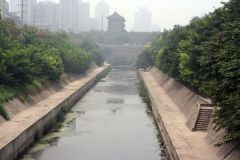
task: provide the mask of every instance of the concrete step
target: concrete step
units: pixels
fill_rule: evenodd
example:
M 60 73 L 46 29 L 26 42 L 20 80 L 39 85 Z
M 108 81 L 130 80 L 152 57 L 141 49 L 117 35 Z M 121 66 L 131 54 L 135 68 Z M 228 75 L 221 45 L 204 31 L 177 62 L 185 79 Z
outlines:
M 209 112 L 203 113 L 205 112 L 200 112 L 199 115 L 211 115 L 212 113 L 213 112 Z
M 200 126 L 202 127 L 198 126 L 194 128 L 197 129 L 208 129 L 208 126 Z
M 205 128 L 209 126 L 206 124 L 204 125 L 196 125 L 195 128 Z
M 206 125 L 210 124 L 206 121 L 202 122 L 197 122 L 195 126 L 199 125 L 203 125 L 208 124 Z
M 199 112 L 198 118 L 195 125 L 195 130 L 199 131 L 202 130 L 207 130 L 209 125 L 210 120 L 213 112 L 213 108 L 206 107 L 202 107 Z
M 207 111 L 209 112 L 201 112 L 198 114 L 207 114 L 208 115 L 213 113 L 211 112 Z
M 212 117 L 199 117 L 198 120 L 208 120 Z
M 205 118 L 206 119 L 211 118 L 211 115 L 200 115 L 197 117 L 201 118 Z
M 208 128 L 195 128 L 196 131 L 204 131 L 208 130 Z
M 209 124 L 206 120 L 206 122 L 197 122 L 195 126 L 200 125 L 206 125 L 204 124 L 208 125 Z
M 212 110 L 208 111 L 200 111 L 200 113 L 212 113 Z

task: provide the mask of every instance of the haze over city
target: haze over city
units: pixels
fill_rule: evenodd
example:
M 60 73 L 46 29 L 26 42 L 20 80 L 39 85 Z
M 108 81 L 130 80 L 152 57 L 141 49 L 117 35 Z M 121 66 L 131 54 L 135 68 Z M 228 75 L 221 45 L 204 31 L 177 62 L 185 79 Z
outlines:
M 130 31 L 134 29 L 135 13 L 141 8 L 146 9 L 152 13 L 152 24 L 156 27 L 163 29 L 165 28 L 168 29 L 172 28 L 176 24 L 184 25 L 188 24 L 189 20 L 196 16 L 203 16 L 203 15 L 213 11 L 216 8 L 222 5 L 221 2 L 226 0 L 200 0 L 202 1 L 196 0 L 130 0 L 132 1 L 126 0 L 104 0 L 109 4 L 110 10 L 111 15 L 115 10 L 122 15 L 126 20 L 126 29 Z M 96 4 L 102 0 L 85 0 L 82 2 L 86 2 L 90 3 L 90 13 L 91 17 L 94 17 L 95 8 Z M 37 0 L 40 1 L 53 1 L 57 3 L 60 1 L 58 0 Z
M 240 160 L 240 0 L 0 0 L 0 160 Z
M 179 24 L 183 25 L 187 24 L 192 17 L 197 16 L 202 16 L 206 13 L 213 11 L 215 7 L 216 8 L 220 6 L 222 1 L 228 1 L 226 0 L 172 0 L 104 0 L 109 4 L 110 8 L 110 13 L 117 11 L 126 18 L 126 23 L 128 31 L 129 30 L 133 29 L 135 12 L 137 12 L 139 8 L 147 8 L 152 14 L 153 24 L 159 26 L 163 29 L 164 28 L 168 29 L 173 27 L 175 24 Z M 84 0 L 84 2 L 89 2 L 91 6 L 91 16 L 95 15 L 94 14 L 94 8 L 97 3 L 102 0 Z M 59 0 L 53 0 L 51 1 L 59 2 Z M 43 0 L 41 1 L 47 1 Z

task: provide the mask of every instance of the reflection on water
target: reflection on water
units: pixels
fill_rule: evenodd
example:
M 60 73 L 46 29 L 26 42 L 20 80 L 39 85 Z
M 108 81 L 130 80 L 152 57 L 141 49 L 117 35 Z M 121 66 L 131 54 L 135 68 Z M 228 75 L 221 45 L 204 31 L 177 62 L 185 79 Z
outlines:
M 67 114 L 64 121 L 60 125 L 59 132 L 51 132 L 32 148 L 28 152 L 23 159 L 26 160 L 30 159 L 41 160 L 160 160 L 161 151 L 157 136 L 157 132 L 152 118 L 148 113 L 146 106 L 138 95 L 136 85 L 137 79 L 135 71 L 127 71 L 113 70 L 105 79 L 100 82 L 79 101 L 73 108 L 71 112 Z

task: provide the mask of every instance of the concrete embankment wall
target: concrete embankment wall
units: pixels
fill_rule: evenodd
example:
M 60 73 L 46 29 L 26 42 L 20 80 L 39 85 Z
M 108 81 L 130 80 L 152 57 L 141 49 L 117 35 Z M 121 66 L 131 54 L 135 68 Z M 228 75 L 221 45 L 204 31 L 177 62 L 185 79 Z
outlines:
M 165 92 L 177 106 L 186 119 L 186 125 L 191 131 L 196 120 L 198 109 L 197 104 L 211 104 L 210 100 L 204 99 L 170 77 L 155 68 L 148 71 L 150 73 Z M 224 130 L 217 132 L 213 130 L 214 125 L 211 120 L 208 131 L 205 131 L 205 136 L 204 140 L 208 143 L 210 148 L 215 152 L 219 160 L 240 160 L 240 150 L 236 149 L 236 144 L 229 144 L 223 145 L 219 148 L 215 147 L 215 144 L 222 141 L 226 131 Z M 153 98 L 150 96 L 152 102 L 154 115 L 158 122 L 157 122 L 160 127 L 165 143 L 166 143 L 168 152 L 172 155 L 173 159 L 179 159 L 177 154 L 176 149 L 172 143 L 167 130 L 165 126 L 164 122 L 161 121 L 161 115 L 159 115 L 158 107 L 154 102 Z
M 203 104 L 210 103 L 210 101 L 201 97 L 190 90 L 181 84 L 176 81 L 172 78 L 161 72 L 156 68 L 152 68 L 150 71 L 151 73 L 157 81 L 158 83 L 165 91 L 177 105 L 180 109 L 186 118 L 187 119 L 191 119 L 191 118 L 194 114 L 196 111 L 197 105 L 198 103 Z
M 60 80 L 59 80 L 45 84 L 40 87 L 34 91 L 26 93 L 22 93 L 25 95 L 24 101 L 23 98 L 21 98 L 17 97 L 10 100 L 4 104 L 4 108 L 5 108 L 11 120 L 15 115 L 16 115 L 27 109 L 28 109 L 36 104 L 42 100 L 46 99 L 47 98 L 51 95 L 59 91 L 72 82 L 77 80 L 84 76 L 85 75 L 77 75 L 69 74 L 65 74 L 61 76 Z M 94 65 L 86 72 L 89 73 L 98 67 Z M 6 121 L 0 114 L 0 124 L 4 122 L 6 122 Z
M 51 96 L 45 100 L 40 102 L 33 107 L 22 112 L 15 116 L 11 121 L 2 123 L 0 126 L 1 133 L 0 134 L 0 160 L 9 160 L 16 159 L 20 155 L 32 144 L 51 128 L 65 112 L 71 108 L 90 88 L 94 86 L 97 82 L 107 71 L 110 67 L 109 65 L 105 65 L 105 66 L 97 69 L 92 72 L 88 75 L 75 82 L 71 83 L 64 88 L 64 90 L 61 90 L 51 97 Z

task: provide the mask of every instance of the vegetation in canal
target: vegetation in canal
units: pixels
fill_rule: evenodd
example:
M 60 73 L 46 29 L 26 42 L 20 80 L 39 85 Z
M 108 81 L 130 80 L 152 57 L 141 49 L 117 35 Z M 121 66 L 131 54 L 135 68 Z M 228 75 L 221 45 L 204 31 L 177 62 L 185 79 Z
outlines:
M 165 73 L 182 82 L 187 86 L 205 95 L 212 97 L 213 101 L 220 109 L 216 112 L 215 117 L 216 131 L 223 129 L 228 129 L 224 141 L 216 145 L 220 146 L 225 143 L 240 143 L 240 47 L 240 18 L 239 20 L 240 14 L 240 0 L 231 0 L 228 2 L 224 2 L 222 7 L 217 9 L 213 12 L 208 14 L 201 18 L 197 17 L 193 18 L 188 26 L 176 26 L 171 30 L 166 30 L 148 46 L 139 57 L 137 64 L 138 67 L 145 68 L 151 65 L 155 65 L 159 69 Z
M 25 97 L 20 95 L 27 95 L 27 93 L 36 90 L 49 81 L 55 81 L 59 79 L 63 73 L 83 74 L 90 67 L 92 63 L 96 63 L 99 67 L 103 64 L 104 60 L 103 52 L 97 45 L 90 41 L 84 40 L 80 42 L 73 42 L 67 34 L 63 32 L 51 32 L 47 30 L 43 30 L 28 26 L 17 26 L 11 19 L 0 19 L 0 113 L 5 119 L 9 119 L 8 115 L 2 104 L 14 97 L 20 97 L 23 101 Z
M 138 88 L 140 97 L 142 97 L 143 101 L 147 104 L 150 109 L 151 109 L 151 101 L 147 90 L 143 81 L 141 79 L 138 85 Z
M 157 138 L 158 139 L 161 149 L 161 157 L 166 157 L 166 153 L 164 145 L 163 137 L 162 136 L 162 132 L 161 134 L 160 129 L 157 123 L 157 121 L 153 114 L 152 110 L 151 101 L 148 91 L 143 81 L 144 80 L 140 80 L 138 84 L 137 84 L 140 97 L 142 97 L 143 101 L 147 104 L 148 107 L 147 114 L 153 118 L 154 120 L 154 125 L 155 125 L 157 129 L 156 128 Z
M 112 70 L 111 66 L 110 66 L 104 70 L 101 74 L 97 76 L 97 82 L 101 81 L 105 81 L 103 80 L 102 79 L 107 76 L 110 71 Z

